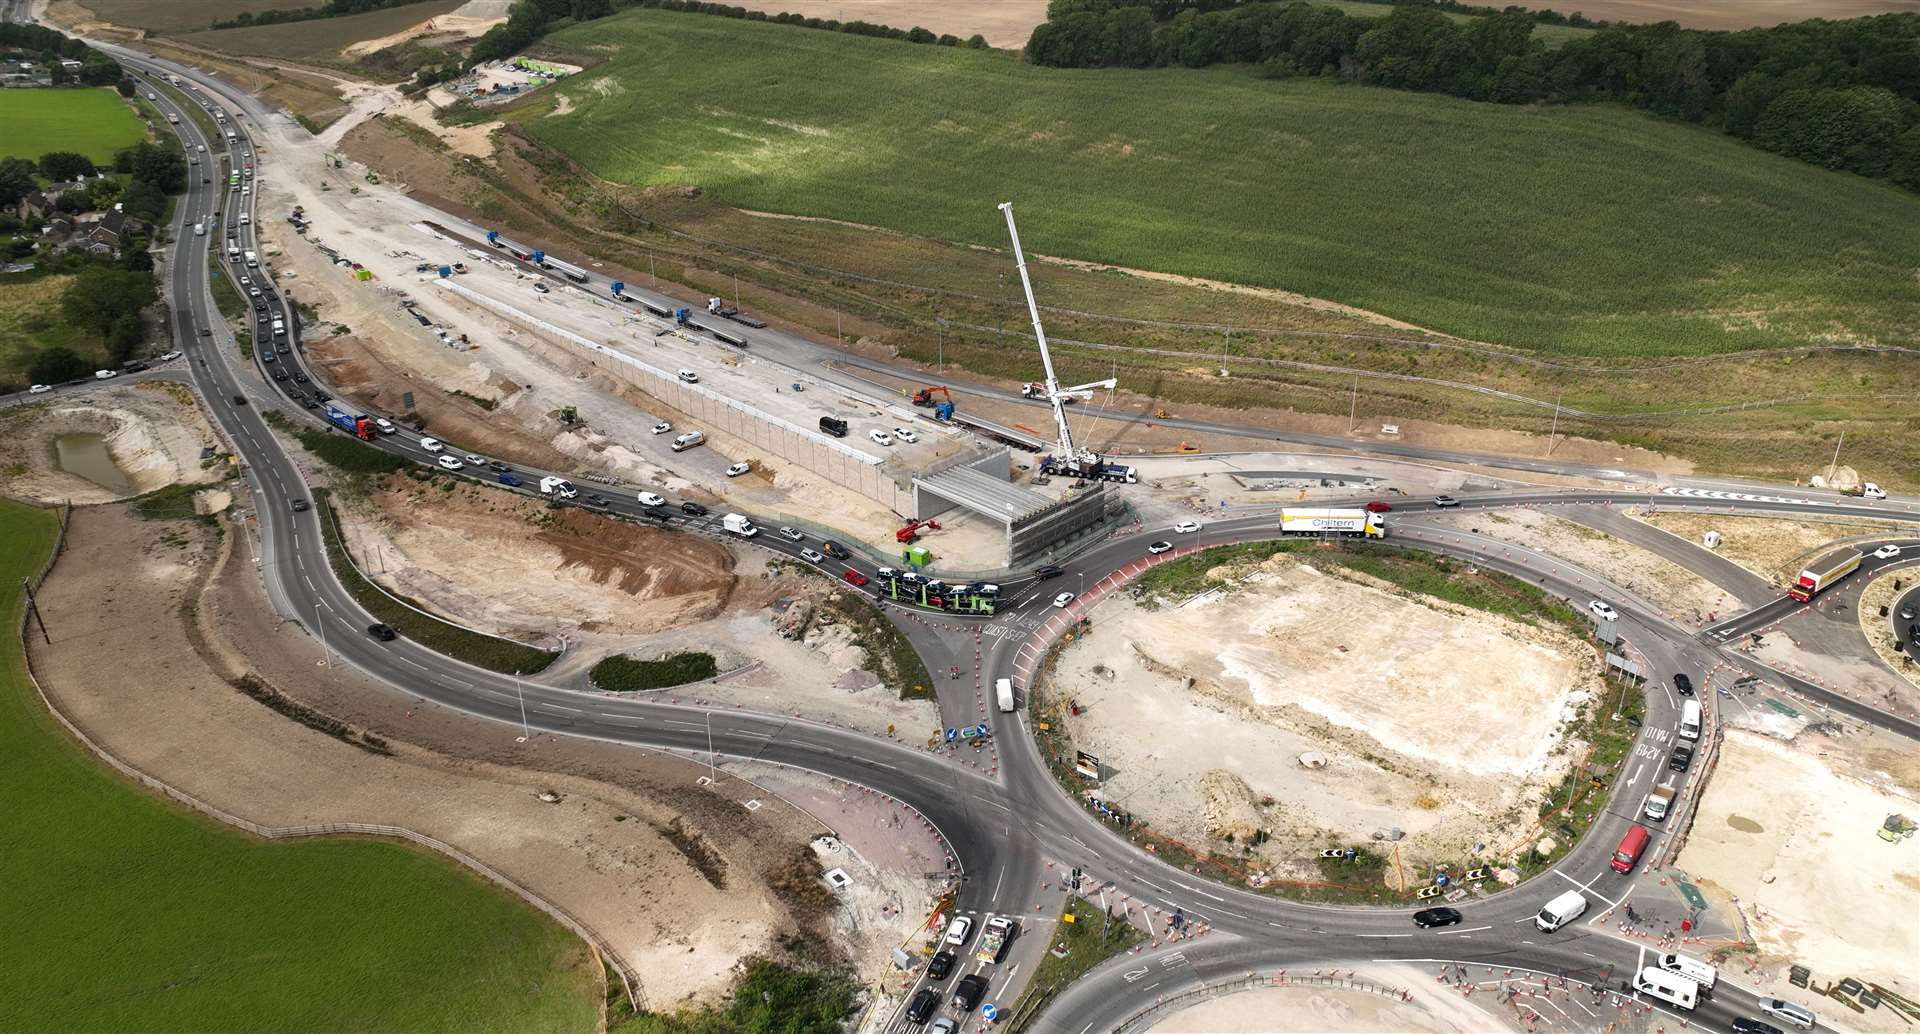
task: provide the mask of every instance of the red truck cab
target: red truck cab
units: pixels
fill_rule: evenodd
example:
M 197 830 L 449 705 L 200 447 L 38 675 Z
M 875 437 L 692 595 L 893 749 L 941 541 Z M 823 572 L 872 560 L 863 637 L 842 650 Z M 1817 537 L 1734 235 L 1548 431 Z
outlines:
M 1635 823 L 1623 837 L 1614 854 L 1611 861 L 1612 868 L 1617 872 L 1626 873 L 1632 870 L 1651 838 L 1650 832 L 1644 827 Z

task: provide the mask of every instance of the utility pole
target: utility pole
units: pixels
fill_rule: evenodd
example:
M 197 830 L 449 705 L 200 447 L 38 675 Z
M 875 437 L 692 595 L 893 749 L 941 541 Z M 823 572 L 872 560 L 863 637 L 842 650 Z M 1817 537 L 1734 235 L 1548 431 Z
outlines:
M 709 742 L 710 784 L 717 785 L 717 768 L 711 726 L 711 711 L 703 712 L 705 720 L 707 735 Z
M 32 586 L 28 579 L 23 578 L 23 587 L 29 607 L 29 610 L 40 630 L 46 645 L 51 645 L 50 637 L 45 627 L 43 619 L 38 609 Z
M 1557 421 L 1560 414 L 1561 404 L 1565 394 L 1561 392 L 1556 398 L 1552 424 L 1550 430 L 1550 436 L 1547 454 L 1551 455 L 1556 442 L 1557 432 Z
M 1844 443 L 1844 431 L 1842 431 L 1835 447 L 1833 458 L 1829 466 L 1826 477 L 1828 487 L 1830 487 L 1835 471 L 1842 444 Z
M 734 288 L 733 293 L 734 306 L 737 310 L 740 304 L 739 297 L 739 284 L 737 274 L 733 274 L 733 284 Z
M 943 354 L 944 350 L 944 330 L 945 320 L 937 319 L 937 353 L 936 370 L 942 370 L 944 366 Z
M 315 614 L 316 618 L 315 625 L 317 632 L 323 647 L 323 659 L 320 666 L 330 667 L 330 653 L 326 641 L 323 621 L 321 617 L 320 604 L 316 598 L 315 607 Z
M 523 726 L 523 735 L 516 739 L 516 743 L 525 743 L 530 737 L 530 730 L 528 726 L 523 691 L 520 679 L 520 671 L 515 671 L 514 676 L 514 682 L 519 703 Z
M 650 280 L 654 289 L 658 288 L 657 275 L 655 269 L 655 257 L 650 251 L 649 257 Z

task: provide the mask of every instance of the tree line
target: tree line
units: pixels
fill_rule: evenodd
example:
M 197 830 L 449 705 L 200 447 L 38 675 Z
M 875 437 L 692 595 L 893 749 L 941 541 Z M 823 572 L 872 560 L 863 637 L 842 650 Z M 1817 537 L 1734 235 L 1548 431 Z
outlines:
M 268 25 L 349 16 L 417 2 L 419 0 L 327 0 L 326 4 L 316 7 L 271 10 L 256 12 L 244 11 L 232 18 L 212 22 L 208 27 L 213 30 Z
M 115 85 L 124 75 L 118 64 L 105 54 L 59 32 L 35 24 L 0 22 L 0 51 L 13 50 L 35 53 L 48 70 L 52 86 L 78 85 L 91 86 Z M 80 61 L 82 66 L 77 75 L 60 64 L 63 59 Z
M 1434 4 L 1396 4 L 1379 18 L 1359 18 L 1302 1 L 1237 3 L 1230 0 L 1050 0 L 1047 20 L 1035 29 L 1025 49 L 1030 62 L 1060 68 L 1248 65 L 1270 78 L 1310 76 L 1508 104 L 1618 102 L 1684 121 L 1713 126 L 1762 148 L 1825 167 L 1879 177 L 1920 192 L 1920 14 L 1891 14 L 1840 21 L 1817 20 L 1734 32 L 1685 29 L 1671 22 L 1651 25 L 1608 24 L 1552 49 L 1531 35 L 1539 14 L 1514 7 L 1457 24 Z
M 469 66 L 518 54 L 564 21 L 577 22 L 604 17 L 624 8 L 639 7 L 777 23 L 819 30 L 894 39 L 921 44 L 987 49 L 989 43 L 978 33 L 967 39 L 950 34 L 936 34 L 920 26 L 904 29 L 857 20 L 845 22 L 791 13 L 772 13 L 702 0 L 518 0 L 510 10 L 508 21 L 487 30 L 469 54 Z

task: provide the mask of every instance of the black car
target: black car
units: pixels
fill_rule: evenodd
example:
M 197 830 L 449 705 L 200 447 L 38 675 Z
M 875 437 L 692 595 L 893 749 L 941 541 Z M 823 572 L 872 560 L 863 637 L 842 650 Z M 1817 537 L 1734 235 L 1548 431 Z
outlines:
M 275 350 L 278 355 L 284 356 L 290 354 L 290 347 L 285 344 L 280 344 Z
M 294 512 L 304 512 L 310 509 L 308 500 L 302 499 L 295 499 L 291 501 L 291 510 Z
M 1413 924 L 1421 928 L 1435 928 L 1456 925 L 1463 920 L 1462 913 L 1456 909 L 1448 907 L 1437 907 L 1415 912 L 1412 917 Z
M 1063 568 L 1053 565 L 1044 565 L 1035 570 L 1036 579 L 1045 580 L 1061 576 L 1065 573 Z
M 247 404 L 247 401 L 244 395 L 238 394 L 232 395 L 232 401 L 235 406 L 243 406 Z
M 605 507 L 608 501 L 603 497 L 596 494 L 589 493 L 584 496 L 585 502 L 594 506 Z
M 1689 768 L 1695 752 L 1695 748 L 1689 744 L 1682 743 L 1675 746 L 1668 762 L 1668 769 L 1677 772 L 1685 772 Z
M 278 382 L 283 382 L 287 380 L 288 376 L 287 372 L 283 369 L 277 367 L 271 372 L 272 379 Z
M 394 641 L 397 637 L 397 631 L 385 623 L 376 623 L 368 626 L 367 634 L 371 637 L 381 641 Z
M 1756 1019 L 1741 1017 L 1732 1020 L 1731 1029 L 1739 1034 L 1784 1034 L 1779 1028 L 1769 1023 Z
M 933 1015 L 939 1004 L 939 995 L 930 989 L 922 988 L 910 1001 L 906 1010 L 907 1019 L 913 1023 L 923 1023 Z
M 316 392 L 314 397 L 320 402 L 323 403 L 329 402 L 333 400 L 332 396 L 323 392 Z
M 671 515 L 669 511 L 662 507 L 654 506 L 647 506 L 642 511 L 642 515 L 648 518 L 664 522 L 669 519 Z
M 690 516 L 702 516 L 708 514 L 709 510 L 704 506 L 695 502 L 689 501 L 681 503 L 680 508 L 683 513 Z
M 956 960 L 955 954 L 949 950 L 943 950 L 932 956 L 929 960 L 927 968 L 927 974 L 930 980 L 944 980 L 951 972 Z
M 303 407 L 310 410 L 319 408 L 321 404 L 316 398 L 308 397 L 300 400 Z
M 294 382 L 305 384 L 310 382 L 310 378 L 303 372 L 295 371 L 293 375 Z
M 1673 678 L 1673 687 L 1680 695 L 1689 697 L 1694 696 L 1694 689 L 1690 677 L 1683 673 L 1676 673 Z
M 979 1003 L 984 996 L 987 986 L 987 980 L 975 972 L 964 977 L 955 985 L 953 1000 L 954 1007 L 963 1012 L 971 1012 Z
M 821 547 L 822 551 L 833 558 L 841 560 L 849 559 L 851 555 L 846 548 L 831 540 L 823 540 Z

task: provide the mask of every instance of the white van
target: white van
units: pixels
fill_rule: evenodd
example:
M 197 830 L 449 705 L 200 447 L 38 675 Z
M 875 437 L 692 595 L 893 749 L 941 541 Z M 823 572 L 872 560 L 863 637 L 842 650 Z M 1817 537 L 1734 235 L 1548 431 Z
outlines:
M 1713 966 L 1693 958 L 1673 953 L 1667 953 L 1656 956 L 1656 964 L 1662 969 L 1679 974 L 1691 980 L 1699 986 L 1702 995 L 1709 994 L 1717 981 L 1717 969 Z
M 1637 973 L 1633 982 L 1635 989 L 1680 1008 L 1691 1010 L 1697 1005 L 1699 985 L 1689 978 L 1676 972 L 1654 967 L 1645 967 Z
M 1000 711 L 1009 713 L 1015 711 L 1015 694 L 1012 680 L 1008 678 L 998 678 L 995 684 L 997 701 Z
M 697 431 L 685 433 L 675 438 L 671 444 L 672 451 L 678 452 L 704 444 L 704 433 Z
M 1678 734 L 1682 737 L 1693 740 L 1697 740 L 1701 737 L 1702 708 L 1697 700 L 1686 700 L 1683 705 Z
M 571 499 L 577 497 L 578 491 L 566 479 L 552 476 L 542 478 L 539 484 L 539 489 L 542 494 L 565 499 Z
M 1573 921 L 1584 914 L 1588 906 L 1587 900 L 1579 890 L 1570 890 L 1548 902 L 1536 917 L 1536 925 L 1542 932 L 1552 932 Z

